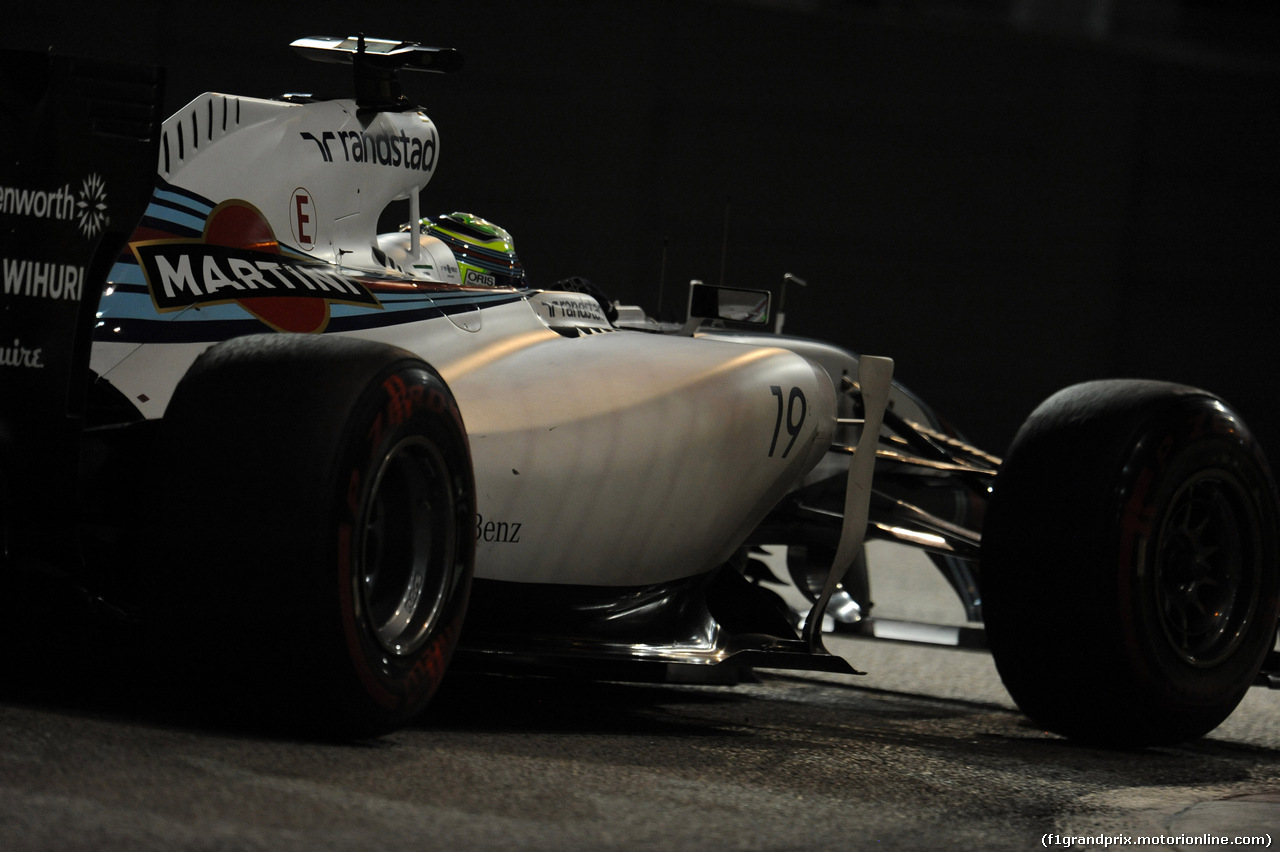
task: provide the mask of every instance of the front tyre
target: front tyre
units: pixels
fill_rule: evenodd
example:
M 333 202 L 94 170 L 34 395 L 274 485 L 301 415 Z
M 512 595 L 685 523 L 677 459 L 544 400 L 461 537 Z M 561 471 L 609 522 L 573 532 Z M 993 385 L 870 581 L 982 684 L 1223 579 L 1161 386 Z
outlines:
M 405 351 L 368 341 L 308 336 L 273 335 L 233 340 L 210 349 L 184 377 L 166 411 L 156 452 L 151 530 L 153 587 L 149 592 L 159 626 L 197 666 L 210 660 L 248 701 L 250 712 L 303 733 L 344 737 L 376 735 L 403 725 L 429 703 L 457 642 L 469 594 L 473 559 L 474 484 L 467 441 L 457 406 L 439 375 Z
M 1158 382 L 1110 381 L 1081 384 L 1061 391 L 1037 408 L 1017 435 L 996 480 L 983 531 L 982 576 L 987 636 L 1002 680 L 1021 709 L 1043 728 L 1087 742 L 1127 746 L 1167 744 L 1201 736 L 1219 725 L 1241 701 L 1273 644 L 1280 605 L 1280 516 L 1275 487 L 1263 455 L 1241 419 L 1221 401 L 1202 391 Z

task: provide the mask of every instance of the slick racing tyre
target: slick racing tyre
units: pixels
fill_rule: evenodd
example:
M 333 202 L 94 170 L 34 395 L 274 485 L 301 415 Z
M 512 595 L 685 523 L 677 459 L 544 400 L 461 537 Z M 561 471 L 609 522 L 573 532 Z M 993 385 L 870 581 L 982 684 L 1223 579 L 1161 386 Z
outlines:
M 151 526 L 152 604 L 167 638 L 249 697 L 250 712 L 305 734 L 342 737 L 374 736 L 404 724 L 425 707 L 441 680 L 459 635 L 469 594 L 473 560 L 474 486 L 467 439 L 456 404 L 444 383 L 425 363 L 400 349 L 367 341 L 304 335 L 270 335 L 232 340 L 206 351 L 179 384 L 165 414 L 157 441 Z
M 1243 698 L 1274 641 L 1280 604 L 1277 529 L 1280 519 L 1275 486 L 1261 452 L 1239 416 L 1212 395 L 1186 387 L 1147 381 L 1105 381 L 1067 387 L 1037 408 L 1017 435 L 997 477 L 984 526 L 981 563 L 986 628 L 996 667 L 1016 703 L 1039 727 L 1091 743 L 1133 747 L 1173 743 L 1204 735 L 1222 722 Z

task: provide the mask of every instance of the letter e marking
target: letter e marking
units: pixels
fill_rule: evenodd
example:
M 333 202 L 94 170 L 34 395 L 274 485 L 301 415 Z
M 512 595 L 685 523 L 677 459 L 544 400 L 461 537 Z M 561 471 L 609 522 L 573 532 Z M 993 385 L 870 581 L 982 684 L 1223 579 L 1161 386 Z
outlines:
M 298 187 L 293 193 L 290 204 L 290 212 L 289 217 L 292 233 L 296 244 L 304 250 L 310 251 L 315 248 L 317 241 L 317 220 L 314 201 L 311 193 L 304 188 Z

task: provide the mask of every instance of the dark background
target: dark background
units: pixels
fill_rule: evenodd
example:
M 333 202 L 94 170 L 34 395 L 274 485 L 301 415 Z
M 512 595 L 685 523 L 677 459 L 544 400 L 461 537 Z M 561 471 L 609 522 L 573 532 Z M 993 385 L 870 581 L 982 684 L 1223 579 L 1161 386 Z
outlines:
M 691 278 L 776 291 L 787 271 L 810 283 L 787 291 L 787 330 L 897 359 L 897 375 L 978 443 L 1001 453 L 1032 406 L 1053 391 L 1076 380 L 1121 376 L 1164 378 L 1208 387 L 1234 402 L 1280 459 L 1280 407 L 1272 332 L 1280 219 L 1280 26 L 1264 4 L 1175 0 L 883 0 L 543 2 L 223 2 L 202 4 L 140 0 L 127 4 L 72 2 L 29 7 L 7 22 L 7 44 L 129 59 L 168 67 L 167 113 L 207 90 L 268 97 L 288 91 L 348 95 L 347 69 L 305 61 L 285 47 L 296 36 L 357 33 L 460 48 L 467 64 L 459 75 L 406 75 L 405 87 L 442 129 L 442 166 L 423 196 L 423 212 L 473 211 L 510 229 L 536 286 L 583 274 L 618 298 L 675 319 Z

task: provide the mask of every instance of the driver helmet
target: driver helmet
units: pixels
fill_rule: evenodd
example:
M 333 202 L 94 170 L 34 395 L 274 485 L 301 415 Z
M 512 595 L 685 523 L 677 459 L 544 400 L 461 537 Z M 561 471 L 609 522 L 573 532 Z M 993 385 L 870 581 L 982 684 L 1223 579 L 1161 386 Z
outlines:
M 440 240 L 451 250 L 459 268 L 463 285 L 527 287 L 525 272 L 515 252 L 512 237 L 506 230 L 486 220 L 468 213 L 456 212 L 421 221 L 423 232 Z

